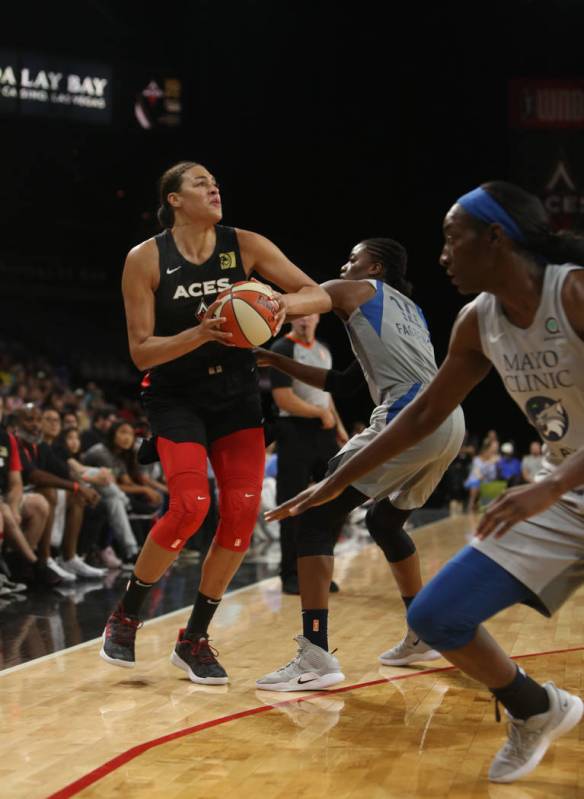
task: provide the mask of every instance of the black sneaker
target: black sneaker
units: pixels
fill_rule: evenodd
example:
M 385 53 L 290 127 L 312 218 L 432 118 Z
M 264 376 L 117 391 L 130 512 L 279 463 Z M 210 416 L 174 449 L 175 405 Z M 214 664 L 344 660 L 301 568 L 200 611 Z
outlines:
M 126 668 L 133 668 L 135 664 L 135 639 L 137 631 L 143 624 L 137 617 L 124 615 L 121 610 L 117 609 L 108 618 L 102 637 L 103 643 L 100 655 L 104 660 L 111 664 Z
M 185 629 L 181 629 L 171 658 L 171 663 L 186 672 L 192 682 L 200 684 L 219 685 L 228 683 L 228 675 L 216 658 L 218 652 L 209 645 L 209 640 L 207 635 L 200 636 L 196 641 L 185 637 Z
M 42 562 L 38 561 L 34 564 L 33 571 L 34 579 L 34 584 L 38 586 L 50 587 L 54 587 L 61 584 L 63 580 L 49 565 L 47 562 Z

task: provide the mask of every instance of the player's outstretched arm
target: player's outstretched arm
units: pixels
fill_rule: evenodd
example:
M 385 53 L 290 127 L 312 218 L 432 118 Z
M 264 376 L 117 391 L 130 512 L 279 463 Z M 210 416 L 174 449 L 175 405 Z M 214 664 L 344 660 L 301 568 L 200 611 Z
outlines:
M 265 367 L 271 367 L 286 374 L 295 379 L 312 386 L 324 390 L 325 384 L 329 370 L 300 363 L 294 359 L 279 353 L 258 347 L 253 350 L 258 366 Z
M 276 520 L 300 513 L 312 506 L 322 504 L 336 497 L 349 485 L 381 464 L 405 451 L 437 429 L 477 383 L 481 381 L 491 368 L 491 364 L 481 351 L 477 318 L 473 303 L 463 309 L 454 327 L 447 357 L 432 383 L 377 436 L 373 441 L 350 458 L 325 480 L 311 487 L 265 516 L 270 520 Z
M 309 385 L 339 396 L 348 396 L 354 393 L 365 384 L 364 376 L 358 361 L 354 360 L 346 370 L 324 369 L 303 364 L 285 355 L 259 347 L 253 350 L 258 366 L 263 367 L 271 367 Z
M 319 285 L 288 259 L 280 249 L 268 239 L 256 233 L 238 229 L 237 234 L 246 273 L 249 275 L 254 271 L 280 288 L 286 293 L 278 298 L 287 318 L 303 316 L 314 313 L 327 313 L 332 307 L 330 297 Z
M 154 335 L 155 320 L 154 299 L 159 279 L 157 247 L 152 239 L 132 249 L 126 259 L 122 279 L 122 289 L 126 314 L 129 348 L 132 359 L 138 369 L 145 370 L 187 354 L 208 341 L 216 341 L 227 345 L 233 334 L 219 330 L 225 318 L 212 319 L 206 318 L 201 324 L 185 330 L 174 336 L 162 337 Z

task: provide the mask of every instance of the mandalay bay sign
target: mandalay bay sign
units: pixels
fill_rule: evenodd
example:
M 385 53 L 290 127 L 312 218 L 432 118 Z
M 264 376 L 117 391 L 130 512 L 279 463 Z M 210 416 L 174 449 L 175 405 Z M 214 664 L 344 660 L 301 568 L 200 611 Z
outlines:
M 111 68 L 104 65 L 35 54 L 18 53 L 0 49 L 0 113 L 45 116 L 67 117 L 76 120 L 108 124 L 111 120 L 112 92 L 112 81 Z

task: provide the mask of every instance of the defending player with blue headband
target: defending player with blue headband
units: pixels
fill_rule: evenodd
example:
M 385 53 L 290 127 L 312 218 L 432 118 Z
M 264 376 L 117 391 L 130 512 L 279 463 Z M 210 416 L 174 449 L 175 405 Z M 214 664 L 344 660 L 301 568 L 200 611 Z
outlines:
M 509 237 L 516 241 L 524 243 L 525 237 L 516 223 L 506 210 L 486 191 L 479 187 L 460 197 L 456 202 L 468 213 L 486 223 L 498 223 Z

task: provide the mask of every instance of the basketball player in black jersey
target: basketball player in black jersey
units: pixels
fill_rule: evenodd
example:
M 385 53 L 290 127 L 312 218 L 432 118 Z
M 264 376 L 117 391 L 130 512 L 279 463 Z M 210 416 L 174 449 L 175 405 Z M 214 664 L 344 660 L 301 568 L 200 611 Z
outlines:
M 126 667 L 134 666 L 134 640 L 140 621 L 140 609 L 152 585 L 161 578 L 187 541 L 200 528 L 210 506 L 206 456 L 211 460 L 219 488 L 220 523 L 203 567 L 199 591 L 188 625 L 180 633 L 171 661 L 198 683 L 223 684 L 229 680 L 208 642 L 207 630 L 215 610 L 247 550 L 260 506 L 265 450 L 260 399 L 254 358 L 250 351 L 228 346 L 231 334 L 220 329 L 224 319 L 204 318 L 218 293 L 255 272 L 290 293 L 278 296 L 280 319 L 331 310 L 330 296 L 290 261 L 273 243 L 257 233 L 218 225 L 222 215 L 220 193 L 215 179 L 203 165 L 185 161 L 168 169 L 161 178 L 159 220 L 165 231 L 133 248 L 127 256 L 122 282 L 131 357 L 138 368 L 146 372 L 142 383 L 143 399 L 169 489 L 169 511 L 153 526 L 136 563 L 125 595 L 107 621 L 101 655 L 107 662 Z

